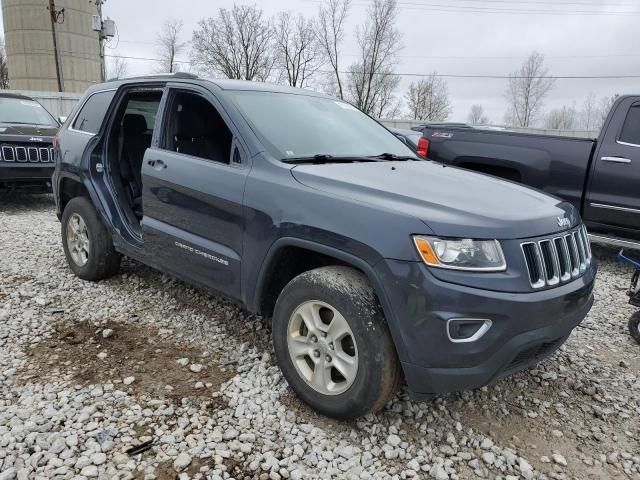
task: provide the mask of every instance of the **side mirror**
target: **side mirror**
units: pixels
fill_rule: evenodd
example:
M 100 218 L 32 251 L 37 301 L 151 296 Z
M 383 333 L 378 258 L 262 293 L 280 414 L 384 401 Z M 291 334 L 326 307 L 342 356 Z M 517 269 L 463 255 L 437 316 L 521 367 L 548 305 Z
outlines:
M 65 123 L 68 117 L 66 116 L 59 116 L 58 119 L 58 121 L 61 125 Z

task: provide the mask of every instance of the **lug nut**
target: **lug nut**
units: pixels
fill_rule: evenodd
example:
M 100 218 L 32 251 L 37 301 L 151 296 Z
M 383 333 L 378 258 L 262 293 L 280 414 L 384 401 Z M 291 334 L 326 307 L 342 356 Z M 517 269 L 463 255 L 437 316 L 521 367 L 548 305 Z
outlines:
M 332 360 L 330 355 L 326 355 L 326 360 L 327 362 L 331 362 L 331 360 Z
M 326 332 L 321 332 L 321 335 L 323 338 L 327 336 Z
M 314 343 L 318 342 L 317 341 L 317 337 L 314 335 L 311 336 L 311 341 Z
M 319 357 L 320 355 L 320 351 L 318 350 L 314 350 L 313 354 L 314 354 L 315 357 Z
M 329 344 L 329 349 L 332 350 L 334 350 L 334 344 L 332 343 Z

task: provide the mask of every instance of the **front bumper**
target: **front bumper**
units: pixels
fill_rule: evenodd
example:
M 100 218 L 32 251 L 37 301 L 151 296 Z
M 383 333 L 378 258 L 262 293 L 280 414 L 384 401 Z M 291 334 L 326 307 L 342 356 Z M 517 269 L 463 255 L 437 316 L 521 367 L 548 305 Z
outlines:
M 55 168 L 55 163 L 49 163 L 48 164 L 38 163 L 0 162 L 0 188 L 17 188 L 26 187 L 34 185 L 47 186 L 51 184 L 51 178 Z
M 550 354 L 562 345 L 572 331 L 585 317 L 593 304 L 593 287 L 596 270 L 594 263 L 580 278 L 559 287 L 528 293 L 507 293 L 468 287 L 438 280 L 423 263 L 386 260 L 376 266 L 385 289 L 386 299 L 392 312 L 390 326 L 409 388 L 415 397 L 419 397 L 481 387 L 501 377 L 530 366 Z M 456 318 L 489 319 L 492 323 L 491 328 L 477 341 L 469 343 L 452 343 L 447 334 L 447 320 Z

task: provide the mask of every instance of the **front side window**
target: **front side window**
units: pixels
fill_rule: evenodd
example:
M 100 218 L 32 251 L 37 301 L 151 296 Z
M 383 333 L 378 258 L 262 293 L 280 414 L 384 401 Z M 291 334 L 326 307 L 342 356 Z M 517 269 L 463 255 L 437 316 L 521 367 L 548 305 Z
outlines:
M 327 154 L 335 156 L 372 156 L 388 153 L 400 156 L 414 156 L 413 152 L 398 138 L 375 121 L 349 104 L 335 99 L 301 94 L 251 91 L 231 91 L 231 97 L 274 156 L 283 159 Z
M 30 99 L 14 97 L 0 97 L 0 123 L 37 125 L 46 126 L 57 127 L 58 123 L 44 107 L 36 101 Z
M 207 100 L 198 94 L 187 92 L 176 92 L 169 104 L 169 112 L 164 142 L 164 148 L 171 151 L 222 163 L 229 163 L 231 151 L 232 135 L 226 124 L 214 106 Z
M 96 134 L 99 130 L 107 110 L 114 96 L 115 91 L 106 91 L 93 94 L 85 103 L 78 114 L 72 126 L 73 129 L 89 133 Z
M 624 123 L 619 140 L 623 142 L 635 145 L 640 145 L 640 105 L 637 105 L 630 108 Z

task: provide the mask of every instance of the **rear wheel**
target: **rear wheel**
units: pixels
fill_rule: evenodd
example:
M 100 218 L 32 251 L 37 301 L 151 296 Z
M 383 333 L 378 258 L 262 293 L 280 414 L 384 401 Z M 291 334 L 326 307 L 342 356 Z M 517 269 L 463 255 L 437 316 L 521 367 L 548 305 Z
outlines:
M 116 274 L 119 268 L 121 257 L 114 249 L 111 236 L 108 231 L 98 217 L 96 210 L 86 197 L 74 197 L 66 206 L 62 218 L 62 226 L 61 230 L 63 247 L 68 264 L 72 271 L 79 277 L 86 280 L 96 281 L 110 277 Z
M 304 273 L 295 278 L 284 288 L 277 301 L 273 319 L 273 337 L 276 356 L 285 377 L 299 397 L 323 414 L 340 419 L 350 419 L 379 410 L 393 397 L 400 379 L 400 369 L 393 343 L 383 315 L 372 288 L 363 274 L 354 269 L 336 266 L 316 269 Z
M 630 335 L 640 344 L 640 311 L 636 311 L 631 317 L 628 324 Z

